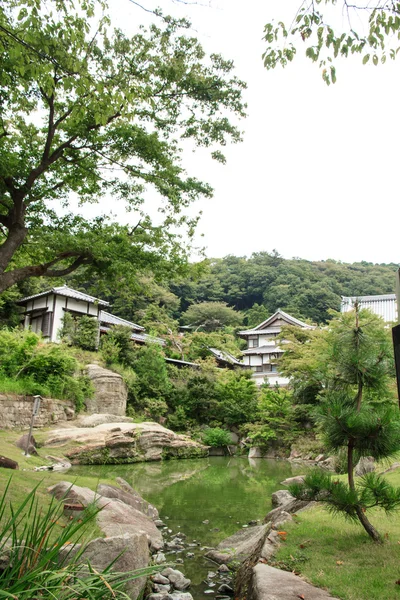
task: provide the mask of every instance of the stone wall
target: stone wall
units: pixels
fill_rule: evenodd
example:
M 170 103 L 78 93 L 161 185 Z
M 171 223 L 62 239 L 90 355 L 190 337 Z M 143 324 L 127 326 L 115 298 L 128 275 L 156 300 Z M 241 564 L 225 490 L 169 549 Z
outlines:
M 125 415 L 126 411 L 127 397 L 127 389 L 122 377 L 117 373 L 101 367 L 97 365 L 87 365 L 87 372 L 95 390 L 94 397 L 85 401 L 88 414 L 101 413 L 116 415 Z
M 33 396 L 27 396 L 5 395 L 0 394 L 0 429 L 8 429 L 29 427 L 31 419 L 33 403 Z M 42 398 L 39 414 L 35 418 L 34 423 L 34 427 L 43 427 L 63 421 L 70 420 L 74 415 L 74 402 L 66 400 L 58 400 L 46 398 Z

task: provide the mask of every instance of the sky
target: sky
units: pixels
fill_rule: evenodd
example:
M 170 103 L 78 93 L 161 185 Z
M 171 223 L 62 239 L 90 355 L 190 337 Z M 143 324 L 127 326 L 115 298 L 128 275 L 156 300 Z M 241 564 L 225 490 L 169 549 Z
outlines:
M 400 262 L 399 224 L 400 210 L 398 189 L 400 122 L 398 114 L 400 84 L 398 60 L 380 66 L 362 65 L 360 57 L 337 61 L 337 83 L 329 87 L 323 82 L 318 67 L 304 57 L 305 47 L 299 47 L 297 59 L 285 69 L 265 70 L 261 56 L 267 44 L 262 40 L 264 24 L 274 19 L 290 22 L 301 0 L 203 0 L 207 5 L 183 5 L 172 0 L 143 0 L 142 4 L 148 7 L 161 5 L 164 11 L 190 17 L 196 34 L 208 52 L 217 52 L 234 61 L 237 75 L 247 82 L 248 117 L 240 123 L 245 140 L 226 149 L 227 165 L 219 165 L 204 150 L 184 155 L 184 163 L 190 173 L 210 183 L 215 190 L 212 200 L 203 199 L 192 208 L 192 215 L 202 211 L 196 243 L 205 247 L 208 257 L 222 257 L 227 255 L 248 256 L 255 252 L 276 250 L 286 258 L 299 257 L 311 260 L 335 259 L 345 262 L 365 261 L 377 263 Z M 111 0 L 113 22 L 128 30 L 151 17 L 127 0 Z

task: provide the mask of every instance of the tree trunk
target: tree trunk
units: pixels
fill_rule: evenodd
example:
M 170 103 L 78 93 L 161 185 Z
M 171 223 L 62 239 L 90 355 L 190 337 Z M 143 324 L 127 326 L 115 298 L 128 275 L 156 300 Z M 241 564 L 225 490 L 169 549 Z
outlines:
M 361 506 L 357 505 L 356 510 L 357 517 L 367 533 L 375 542 L 380 543 L 383 541 L 381 536 L 379 533 L 369 521 Z M 352 491 L 356 492 L 354 480 L 354 466 L 353 461 L 354 447 L 354 443 L 351 439 L 348 444 L 347 455 L 348 481 L 349 486 Z

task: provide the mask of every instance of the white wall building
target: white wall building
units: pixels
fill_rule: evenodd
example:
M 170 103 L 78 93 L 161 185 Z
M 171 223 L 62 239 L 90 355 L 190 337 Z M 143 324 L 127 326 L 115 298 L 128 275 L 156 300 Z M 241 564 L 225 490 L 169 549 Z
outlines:
M 307 324 L 295 318 L 279 309 L 275 314 L 253 329 L 246 330 L 239 332 L 240 336 L 246 338 L 248 347 L 243 352 L 243 361 L 246 366 L 251 368 L 257 385 L 263 384 L 265 377 L 271 385 L 287 386 L 290 380 L 282 376 L 278 370 L 277 359 L 285 352 L 281 345 L 284 345 L 284 341 L 277 342 L 277 336 L 281 333 L 282 327 L 288 325 L 300 327 L 306 329 L 313 329 L 313 326 Z
M 355 302 L 358 301 L 360 309 L 368 309 L 383 318 L 385 322 L 397 322 L 398 319 L 396 294 L 386 294 L 384 295 L 342 297 L 341 306 L 341 312 L 348 312 L 353 310 Z

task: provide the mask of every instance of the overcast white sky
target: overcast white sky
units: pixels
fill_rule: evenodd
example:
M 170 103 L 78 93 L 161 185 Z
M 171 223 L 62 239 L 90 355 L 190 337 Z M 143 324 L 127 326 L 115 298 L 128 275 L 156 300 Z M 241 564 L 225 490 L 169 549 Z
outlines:
M 332 258 L 343 261 L 400 262 L 398 165 L 399 157 L 400 120 L 398 115 L 399 97 L 399 61 L 377 67 L 362 66 L 360 57 L 337 63 L 338 82 L 328 88 L 322 80 L 319 69 L 303 56 L 305 48 L 299 48 L 298 58 L 285 70 L 265 71 L 261 57 L 266 45 L 262 40 L 263 25 L 273 18 L 290 20 L 301 0 L 210 0 L 210 7 L 176 5 L 169 0 L 143 0 L 147 6 L 159 6 L 191 17 L 198 36 L 209 52 L 218 52 L 235 61 L 238 76 L 247 82 L 248 118 L 242 122 L 245 142 L 226 148 L 227 164 L 222 166 L 212 161 L 204 151 L 185 157 L 190 172 L 209 182 L 215 189 L 214 199 L 201 201 L 195 209 L 204 211 L 198 230 L 205 236 L 197 241 L 205 246 L 208 257 L 220 257 L 230 254 L 249 256 L 252 252 L 277 250 L 287 258 L 295 256 L 313 260 Z M 118 23 L 128 27 L 146 19 L 145 13 L 126 0 L 112 0 L 113 15 Z

